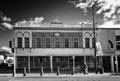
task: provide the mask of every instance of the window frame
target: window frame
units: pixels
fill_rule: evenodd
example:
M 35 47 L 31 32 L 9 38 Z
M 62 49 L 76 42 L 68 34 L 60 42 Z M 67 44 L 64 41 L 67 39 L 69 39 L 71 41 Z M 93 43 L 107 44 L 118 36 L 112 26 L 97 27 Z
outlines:
M 60 37 L 54 37 L 54 48 L 60 48 L 61 46 L 60 47 L 61 42 L 60 41 Z M 56 38 L 59 38 L 59 47 L 56 47 Z
M 22 48 L 23 47 L 22 43 L 23 45 L 23 40 L 22 42 L 23 38 L 21 37 L 17 37 L 17 46 L 18 48 Z M 21 39 L 21 42 L 19 42 L 19 39 Z
M 71 48 L 70 47 L 70 38 L 71 37 L 64 37 L 64 48 Z M 65 39 L 67 38 L 68 40 L 68 44 L 69 46 L 67 47 L 66 46 L 65 42 L 66 44 Z
M 85 48 L 90 48 L 90 38 L 91 37 L 86 37 L 85 40 Z M 89 39 L 88 43 L 89 43 L 89 44 L 87 44 L 86 41 L 86 39 Z M 86 45 L 89 45 L 89 46 L 88 46 Z
M 42 44 L 41 46 L 42 42 L 42 38 L 41 37 L 36 37 L 35 40 L 35 47 L 38 48 L 42 48 Z M 38 47 L 37 39 L 39 38 L 40 40 L 40 45 Z
M 24 42 L 25 48 L 29 48 L 30 46 L 30 38 L 28 37 L 24 37 Z M 26 38 L 28 38 L 28 47 L 26 44 Z
M 79 42 L 79 37 L 73 37 L 73 48 L 78 48 L 79 48 Z M 75 38 L 77 38 L 78 40 L 78 45 L 77 43 L 78 46 L 76 47 L 75 46 L 75 40 L 74 42 Z
M 51 41 L 51 37 L 45 37 L 45 48 L 51 48 Z M 47 38 L 49 38 L 50 40 L 50 44 L 49 42 L 50 46 L 50 47 L 47 47 Z

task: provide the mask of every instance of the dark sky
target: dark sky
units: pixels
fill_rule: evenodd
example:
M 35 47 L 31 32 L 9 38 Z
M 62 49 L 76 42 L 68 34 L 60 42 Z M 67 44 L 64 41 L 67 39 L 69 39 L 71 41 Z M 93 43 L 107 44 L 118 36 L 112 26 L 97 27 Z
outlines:
M 80 22 L 90 20 L 92 19 L 91 10 L 90 8 L 87 14 L 88 15 L 84 15 L 83 9 L 82 11 L 80 8 L 74 8 L 76 7 L 72 4 L 68 3 L 68 0 L 1 0 L 0 5 L 0 11 L 4 13 L 6 16 L 11 18 L 12 19 L 12 23 L 16 23 L 15 22 L 23 20 L 23 19 L 28 20 L 31 18 L 38 17 L 44 17 L 46 22 L 50 22 L 54 20 L 55 19 L 60 19 L 58 20 L 65 22 L 63 23 L 72 24 L 78 24 Z M 96 16 L 96 20 L 98 20 L 95 22 L 101 22 L 102 17 L 100 16 Z

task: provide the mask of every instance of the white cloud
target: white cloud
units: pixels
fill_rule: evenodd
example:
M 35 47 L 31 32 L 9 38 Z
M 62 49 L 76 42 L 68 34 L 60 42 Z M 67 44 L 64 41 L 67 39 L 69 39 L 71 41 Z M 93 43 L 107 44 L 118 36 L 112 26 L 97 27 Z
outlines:
M 14 26 L 9 23 L 5 22 L 1 24 L 6 28 L 11 29 L 14 28 L 12 27 Z
M 103 24 L 98 26 L 98 28 L 120 28 L 120 24 L 115 24 L 115 21 L 111 20 L 111 21 L 106 22 Z
M 4 46 L 2 46 L 2 50 L 4 50 L 10 53 L 12 53 L 12 52 L 11 48 Z
M 44 17 L 37 17 L 33 18 L 30 18 L 30 20 L 25 20 L 25 19 L 21 21 L 16 22 L 19 23 L 23 24 L 21 23 L 27 23 L 34 24 L 34 23 L 38 24 L 43 22 L 44 21 Z
M 7 18 L 6 15 L 4 18 L 3 16 L 3 21 L 10 22 L 11 20 L 11 18 Z
M 88 3 L 81 3 L 76 5 L 77 9 L 79 6 L 82 10 L 83 8 L 86 13 L 87 11 Z
M 102 14 L 103 13 L 104 18 L 103 21 L 104 19 L 104 24 L 109 23 L 109 25 L 112 20 L 114 21 L 116 21 L 120 20 L 120 15 L 119 17 L 120 13 L 120 0 L 89 0 L 83 1 L 85 0 L 80 0 L 79 3 L 76 4 L 76 7 L 78 7 L 86 11 L 88 7 L 92 7 L 95 2 L 98 3 L 95 5 L 101 9 L 97 10 L 96 14 Z M 116 24 L 118 25 L 115 24 L 117 23 L 113 22 L 114 24 L 112 25 L 118 26 L 120 25 Z

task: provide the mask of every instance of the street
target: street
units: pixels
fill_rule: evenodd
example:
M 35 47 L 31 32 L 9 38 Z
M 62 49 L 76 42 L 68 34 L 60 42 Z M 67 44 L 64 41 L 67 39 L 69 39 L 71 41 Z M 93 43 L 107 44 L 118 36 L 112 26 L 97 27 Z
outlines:
M 9 81 L 14 78 L 12 77 L 6 77 L 2 76 L 4 77 L 0 77 L 0 81 Z
M 71 75 L 67 75 L 63 76 L 65 75 L 55 76 L 45 76 L 47 75 L 43 76 L 34 76 L 36 75 L 32 76 L 22 76 L 12 77 L 8 76 L 10 77 L 4 76 L 0 76 L 0 81 L 120 81 L 120 75 L 103 75 L 105 74 L 101 75 L 99 74 L 95 74 L 93 75 L 79 75 L 75 76 L 77 75 L 73 76 Z
M 15 78 L 9 81 L 120 81 L 120 77 L 113 77 L 107 76 L 103 77 L 105 76 L 99 77 L 94 77 L 96 76 L 90 77 L 85 77 L 81 76 L 79 77 L 72 77 L 66 78 L 62 77 L 64 78 L 61 77 L 57 78 L 59 77 L 53 78 Z

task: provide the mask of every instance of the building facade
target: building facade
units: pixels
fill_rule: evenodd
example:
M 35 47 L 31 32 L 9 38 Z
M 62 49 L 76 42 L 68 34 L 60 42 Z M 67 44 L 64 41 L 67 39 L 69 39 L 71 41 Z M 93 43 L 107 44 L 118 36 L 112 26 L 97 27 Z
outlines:
M 82 67 L 85 62 L 88 66 L 89 72 L 95 70 L 94 44 L 94 40 L 93 29 L 91 26 L 84 26 L 80 25 L 74 26 L 76 25 L 67 26 L 62 24 L 56 23 L 57 24 L 43 25 L 45 26 L 39 25 L 40 26 L 32 25 L 16 25 L 14 28 L 14 39 L 13 37 L 14 45 L 14 51 L 16 58 L 16 63 L 15 65 L 17 70 L 21 70 L 25 67 L 27 68 L 27 72 L 38 72 L 42 66 L 45 73 L 46 72 L 55 72 L 57 69 L 58 66 L 61 70 L 61 71 L 65 70 L 69 71 L 74 68 L 76 72 L 77 68 L 82 68 Z M 109 41 L 114 43 L 114 39 L 110 37 L 114 35 L 115 34 L 107 33 L 111 31 L 111 32 L 115 33 L 115 31 L 109 30 L 104 30 L 97 28 L 96 27 L 95 38 L 96 36 L 96 41 L 100 41 L 103 50 L 103 54 L 105 55 L 99 56 L 97 57 L 98 59 L 97 65 L 98 64 L 103 66 L 105 71 L 112 72 L 115 70 L 114 66 L 114 62 L 115 46 L 111 47 L 111 45 L 109 45 Z

